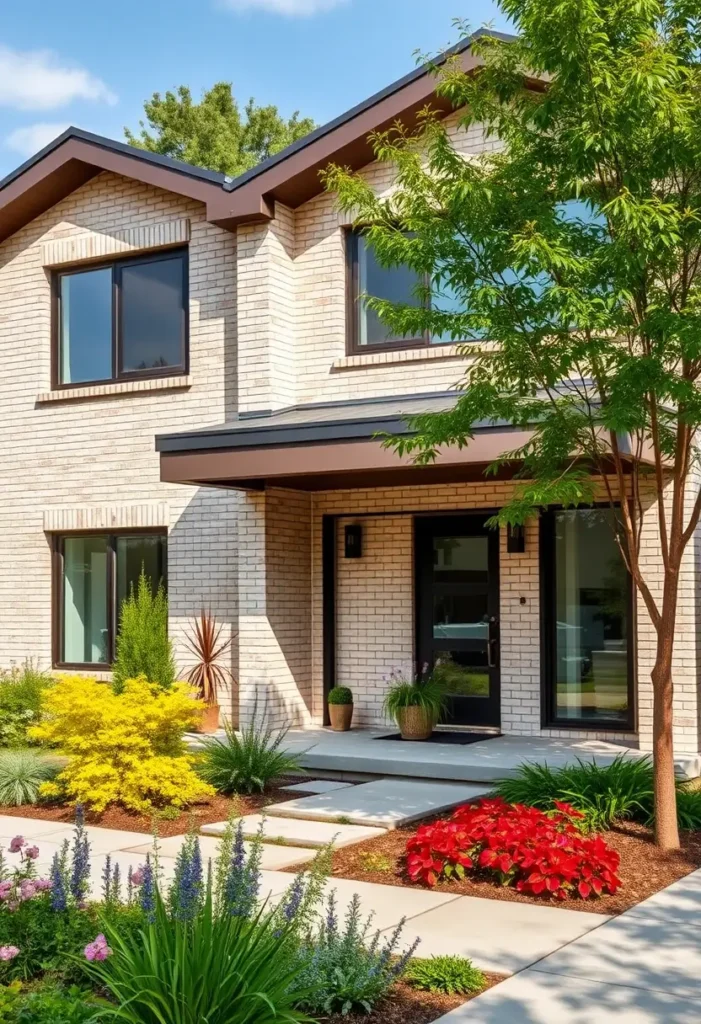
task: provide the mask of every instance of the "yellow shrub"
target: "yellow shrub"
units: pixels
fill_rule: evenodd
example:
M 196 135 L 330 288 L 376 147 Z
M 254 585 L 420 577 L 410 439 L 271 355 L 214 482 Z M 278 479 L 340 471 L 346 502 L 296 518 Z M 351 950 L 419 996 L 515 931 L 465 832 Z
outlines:
M 126 681 L 123 693 L 116 695 L 109 686 L 88 678 L 68 676 L 61 678 L 53 688 L 46 691 L 42 701 L 43 721 L 30 730 L 31 738 L 57 746 L 68 759 L 67 765 L 53 782 L 43 784 L 40 791 L 43 796 L 66 798 L 80 802 L 99 813 L 112 803 L 119 803 L 134 811 L 146 813 L 158 806 L 182 807 L 214 794 L 213 788 L 201 780 L 193 770 L 194 759 L 187 754 L 182 738 L 183 733 L 197 722 L 203 708 L 202 702 L 193 700 L 190 688 L 184 683 L 165 690 L 141 677 Z

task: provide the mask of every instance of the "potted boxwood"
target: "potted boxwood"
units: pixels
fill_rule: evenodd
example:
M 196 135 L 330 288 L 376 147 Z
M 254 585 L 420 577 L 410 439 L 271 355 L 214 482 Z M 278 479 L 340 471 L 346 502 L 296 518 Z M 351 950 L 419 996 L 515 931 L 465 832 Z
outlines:
M 395 672 L 390 675 L 390 687 L 385 697 L 384 706 L 385 714 L 394 719 L 399 728 L 403 740 L 426 740 L 430 738 L 434 728 L 446 706 L 445 689 L 432 673 L 424 672 L 409 680 L 400 673 Z
M 186 634 L 185 643 L 191 653 L 197 659 L 187 675 L 187 680 L 194 688 L 198 697 L 205 702 L 206 707 L 197 731 L 208 734 L 217 732 L 220 722 L 219 692 L 233 684 L 233 677 L 231 671 L 219 661 L 232 647 L 233 637 L 221 640 L 222 625 L 218 624 L 211 612 L 202 609 L 199 618 L 195 619 L 191 631 Z
M 348 731 L 351 726 L 353 711 L 353 695 L 351 690 L 344 686 L 335 686 L 329 691 L 328 700 L 329 717 L 332 729 L 339 732 Z

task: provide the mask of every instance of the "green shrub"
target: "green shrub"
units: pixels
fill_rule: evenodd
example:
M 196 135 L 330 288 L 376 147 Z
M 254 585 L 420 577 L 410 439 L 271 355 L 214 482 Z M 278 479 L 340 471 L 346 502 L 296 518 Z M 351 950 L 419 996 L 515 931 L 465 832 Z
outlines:
M 165 688 L 171 687 L 177 676 L 172 642 L 168 635 L 168 602 L 164 586 L 160 583 L 155 593 L 150 580 L 142 569 L 136 589 L 132 588 L 129 596 L 122 604 L 119 628 L 116 644 L 116 659 L 112 667 L 114 691 L 121 694 L 127 680 L 145 676 L 149 682 L 156 683 Z
M 420 675 L 412 679 L 407 679 L 399 673 L 393 672 L 389 679 L 389 687 L 383 705 L 383 711 L 389 717 L 397 721 L 398 712 L 409 707 L 420 707 L 431 717 L 434 722 L 438 721 L 446 706 L 446 694 L 445 687 L 432 675 Z
M 288 730 L 273 731 L 258 722 L 259 717 L 255 708 L 251 722 L 238 733 L 229 724 L 225 725 L 225 739 L 215 737 L 204 739 L 201 759 L 196 769 L 203 779 L 224 794 L 262 792 L 266 787 L 285 776 L 300 773 L 302 769 L 299 756 L 280 749 Z
M 300 950 L 298 979 L 303 988 L 309 989 L 310 994 L 300 1005 L 313 1016 L 339 1013 L 346 1015 L 353 1012 L 370 1013 L 378 1001 L 387 995 L 397 980 L 402 976 L 418 942 L 398 956 L 398 946 L 404 921 L 381 943 L 379 929 L 371 940 L 369 934 L 372 917 L 362 920 L 359 897 L 354 894 L 346 914 L 344 927 L 339 928 L 336 912 L 335 891 L 328 898 L 327 913 L 318 933 L 311 934 Z
M 495 791 L 505 802 L 523 804 L 550 811 L 555 800 L 567 802 L 583 813 L 588 827 L 595 830 L 608 829 L 614 820 L 628 819 L 648 821 L 652 805 L 652 766 L 649 758 L 636 758 L 620 755 L 610 765 L 602 766 L 578 759 L 574 764 L 554 769 L 545 764 L 525 763 L 519 766 L 513 777 L 502 780 Z
M 17 806 L 37 803 L 39 798 L 39 788 L 42 784 L 55 778 L 60 768 L 57 762 L 32 749 L 18 749 L 12 750 L 0 751 L 0 805 Z
M 45 689 L 53 684 L 54 680 L 48 672 L 41 671 L 33 661 L 27 660 L 22 666 L 0 673 L 0 746 L 24 746 L 28 744 L 27 729 L 38 722 L 41 712 L 41 697 Z
M 696 830 L 701 829 L 701 789 L 692 789 L 682 783 L 677 790 L 677 812 L 679 828 L 683 830 Z
M 328 692 L 328 703 L 334 705 L 353 705 L 353 695 L 350 688 L 342 686 L 335 686 Z
M 415 988 L 426 991 L 450 995 L 457 994 L 469 994 L 481 990 L 485 984 L 485 976 L 480 970 L 474 967 L 471 960 L 458 956 L 433 956 L 429 959 L 414 959 L 409 964 L 405 976 L 407 981 Z
M 5 988 L 0 988 L 0 1023 L 5 1024 L 85 1024 L 105 1020 L 99 1008 L 105 1006 L 104 1001 L 96 1001 L 93 995 L 76 986 L 62 987 L 54 982 L 43 982 L 28 989 L 16 984 Z

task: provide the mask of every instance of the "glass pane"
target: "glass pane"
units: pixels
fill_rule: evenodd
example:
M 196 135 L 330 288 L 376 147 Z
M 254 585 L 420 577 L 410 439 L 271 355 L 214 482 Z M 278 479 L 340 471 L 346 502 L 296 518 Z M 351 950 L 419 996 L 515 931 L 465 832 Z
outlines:
M 578 510 L 558 512 L 555 517 L 556 655 L 556 717 L 563 719 L 595 721 L 599 719 L 626 721 L 628 706 L 628 577 L 613 533 L 610 510 Z
M 63 622 L 62 658 L 64 662 L 81 664 L 106 663 L 108 659 L 107 560 L 107 538 L 99 536 L 66 538 L 64 544 Z
M 377 263 L 373 250 L 361 235 L 358 239 L 358 274 L 360 295 L 369 295 L 393 302 L 417 306 L 421 304 L 413 292 L 419 280 L 414 271 L 406 267 L 384 268 Z M 389 335 L 389 327 L 381 322 L 375 311 L 368 308 L 362 297 L 358 301 L 359 334 L 358 341 L 359 345 L 372 345 L 401 340 L 421 340 L 420 334 L 401 339 Z
M 442 313 L 455 314 L 465 312 L 464 300 L 457 292 L 450 283 L 444 283 L 438 288 L 435 284 L 432 290 L 432 308 Z M 453 339 L 449 333 L 438 335 L 432 335 L 430 339 L 432 344 L 452 343 Z M 455 339 L 456 343 L 465 339 Z
M 183 266 L 181 258 L 124 266 L 121 271 L 121 369 L 126 372 L 181 366 L 182 362 L 183 328 Z
M 453 651 L 443 653 L 437 658 L 434 668 L 434 675 L 452 696 L 483 697 L 490 697 L 490 677 L 487 669 L 486 649 L 482 652 Z
M 488 597 L 486 587 L 484 592 L 461 594 L 434 594 L 434 608 L 433 635 L 435 639 L 456 639 L 482 641 L 486 642 L 489 636 L 489 624 L 485 620 L 488 615 Z
M 433 544 L 434 579 L 438 582 L 482 582 L 486 584 L 488 580 L 488 539 L 485 535 L 463 537 L 435 536 Z
M 157 591 L 159 583 L 164 576 L 166 537 L 159 535 L 142 534 L 144 535 L 117 536 L 116 573 L 117 581 L 116 585 L 118 620 L 123 601 L 128 597 L 132 587 L 136 588 L 142 568 L 150 581 L 153 594 Z
M 103 269 L 60 276 L 60 333 L 59 378 L 61 384 L 77 383 L 110 379 L 113 375 L 112 360 L 112 268 Z

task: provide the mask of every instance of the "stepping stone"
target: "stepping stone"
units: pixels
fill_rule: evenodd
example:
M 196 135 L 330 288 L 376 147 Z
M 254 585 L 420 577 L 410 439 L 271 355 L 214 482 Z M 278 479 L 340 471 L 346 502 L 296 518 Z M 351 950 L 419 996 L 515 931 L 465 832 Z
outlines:
M 312 848 L 321 848 L 332 842 L 336 849 L 362 842 L 382 835 L 386 830 L 382 828 L 360 826 L 330 821 L 298 820 L 273 816 L 249 815 L 242 818 L 244 829 L 244 836 L 249 839 L 255 837 L 263 820 L 264 822 L 263 843 L 279 843 L 290 846 Z M 206 835 L 221 836 L 227 826 L 226 822 L 201 826 L 201 832 Z
M 269 806 L 267 812 L 276 818 L 297 818 L 318 821 L 337 821 L 340 817 L 352 824 L 393 829 L 419 819 L 446 811 L 484 796 L 490 791 L 490 783 L 477 784 L 414 780 L 410 781 L 388 778 L 354 786 L 341 791 L 302 798 Z
M 263 846 L 261 865 L 263 870 L 274 871 L 281 870 L 296 865 L 310 862 L 316 855 L 316 850 L 285 845 L 269 844 Z M 185 838 L 183 835 L 158 840 L 159 856 L 176 859 Z M 220 840 L 207 836 L 200 836 L 200 847 L 205 864 L 208 859 L 215 860 L 219 852 Z M 127 848 L 126 852 L 141 858 L 140 863 L 145 859 L 146 854 L 153 850 L 153 842 Z M 247 855 L 250 851 L 250 844 L 246 842 L 245 847 Z
M 328 780 L 311 780 L 282 787 L 283 791 L 307 794 L 315 794 L 313 795 L 335 792 L 344 789 L 351 788 L 354 784 Z

